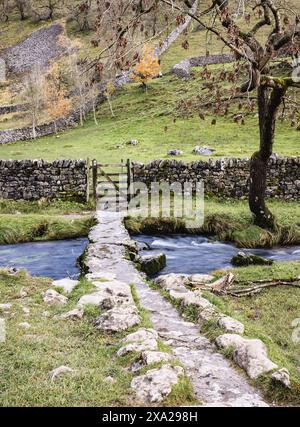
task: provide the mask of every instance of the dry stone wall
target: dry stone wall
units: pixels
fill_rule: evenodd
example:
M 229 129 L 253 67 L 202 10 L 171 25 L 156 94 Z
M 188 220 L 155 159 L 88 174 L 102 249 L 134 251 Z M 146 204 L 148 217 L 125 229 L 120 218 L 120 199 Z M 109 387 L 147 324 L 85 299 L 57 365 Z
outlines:
M 195 183 L 203 179 L 205 187 L 205 194 L 231 198 L 247 198 L 249 189 L 249 168 L 250 164 L 249 159 L 233 159 L 211 160 L 207 161 L 195 161 L 190 163 L 174 160 L 156 160 L 148 164 L 133 163 L 133 170 L 134 180 L 146 183 L 149 188 L 153 181 L 160 182 L 165 181 L 171 183 L 178 182 L 183 183 L 189 181 Z M 268 183 L 267 196 L 270 197 L 288 200 L 300 200 L 300 157 L 292 158 L 276 158 L 270 159 L 268 170 Z
M 80 201 L 86 199 L 87 185 L 86 162 L 82 160 L 61 160 L 52 162 L 48 162 L 41 160 L 22 160 L 18 161 L 0 160 L 0 198 L 4 199 L 21 200 L 38 200 L 42 198 L 47 198 L 74 199 Z

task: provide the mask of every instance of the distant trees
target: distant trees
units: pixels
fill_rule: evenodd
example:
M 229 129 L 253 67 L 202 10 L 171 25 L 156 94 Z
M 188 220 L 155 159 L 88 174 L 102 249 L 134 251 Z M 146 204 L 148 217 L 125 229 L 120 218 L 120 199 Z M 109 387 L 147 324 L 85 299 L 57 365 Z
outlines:
M 62 117 L 66 116 L 71 110 L 71 101 L 66 95 L 66 90 L 62 87 L 59 70 L 59 67 L 57 63 L 54 63 L 48 72 L 46 78 L 45 102 L 48 114 L 54 123 L 55 129 L 56 134 L 57 132 L 57 120 Z
M 147 87 L 147 82 L 151 79 L 158 76 L 160 73 L 160 63 L 159 59 L 155 53 L 153 48 L 149 44 L 145 44 L 143 48 L 143 52 L 142 57 L 135 67 L 131 77 L 135 81 L 141 83 L 146 90 Z
M 21 96 L 23 102 L 27 104 L 28 111 L 31 117 L 32 129 L 32 133 L 34 140 L 36 137 L 36 128 L 38 124 L 39 119 L 43 110 L 45 99 L 45 78 L 40 66 L 38 64 L 33 66 L 30 74 L 25 78 L 23 90 Z

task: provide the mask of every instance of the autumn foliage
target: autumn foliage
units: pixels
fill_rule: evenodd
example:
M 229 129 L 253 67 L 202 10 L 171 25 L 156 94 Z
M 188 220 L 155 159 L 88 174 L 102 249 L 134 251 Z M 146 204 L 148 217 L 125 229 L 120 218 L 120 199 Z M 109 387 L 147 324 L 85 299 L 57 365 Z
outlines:
M 60 118 L 66 116 L 70 112 L 71 106 L 71 101 L 67 98 L 65 89 L 62 87 L 60 79 L 59 67 L 58 64 L 54 63 L 49 71 L 47 75 L 46 88 L 46 105 L 48 114 L 53 121 L 56 128 L 56 121 Z
M 157 56 L 152 48 L 147 44 L 143 47 L 143 53 L 142 57 L 136 66 L 131 77 L 135 81 L 141 83 L 145 88 L 148 81 L 155 77 L 157 77 L 160 73 L 160 62 Z

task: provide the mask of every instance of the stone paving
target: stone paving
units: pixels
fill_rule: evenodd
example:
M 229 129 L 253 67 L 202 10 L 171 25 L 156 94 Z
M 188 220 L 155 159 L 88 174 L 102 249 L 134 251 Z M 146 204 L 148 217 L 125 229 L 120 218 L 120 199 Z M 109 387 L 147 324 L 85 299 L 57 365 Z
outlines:
M 234 367 L 231 362 L 219 353 L 215 345 L 199 332 L 199 327 L 180 316 L 175 308 L 157 291 L 150 288 L 147 284 L 145 278 L 126 257 L 128 247 L 134 248 L 135 244 L 131 240 L 129 235 L 123 224 L 121 214 L 105 211 L 97 211 L 98 224 L 90 231 L 90 244 L 87 249 L 84 259 L 84 266 L 87 276 L 95 280 L 106 280 L 107 276 L 129 285 L 135 285 L 142 306 L 150 312 L 153 328 L 157 331 L 159 338 L 169 345 L 175 358 L 182 363 L 194 389 L 197 399 L 205 406 L 225 406 L 229 407 L 246 406 L 268 406 L 256 389 L 250 385 L 245 375 Z M 135 378 L 133 389 L 142 381 L 147 385 L 152 377 L 156 378 L 157 373 L 148 371 L 150 375 Z M 135 349 L 131 344 L 126 350 Z M 173 378 L 175 382 L 174 372 L 172 371 Z M 150 400 L 156 399 L 151 395 Z M 139 344 L 138 349 L 144 346 Z M 145 390 L 145 395 L 150 394 Z

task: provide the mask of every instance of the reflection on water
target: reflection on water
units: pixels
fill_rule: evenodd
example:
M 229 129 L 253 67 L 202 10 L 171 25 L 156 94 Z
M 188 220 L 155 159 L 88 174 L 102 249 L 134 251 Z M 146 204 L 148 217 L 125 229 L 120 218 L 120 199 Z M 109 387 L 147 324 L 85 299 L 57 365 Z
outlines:
M 140 235 L 134 237 L 135 240 L 147 243 L 151 249 L 143 251 L 140 254 L 146 254 L 164 252 L 167 257 L 167 267 L 159 274 L 176 273 L 194 274 L 197 273 L 208 273 L 214 270 L 231 266 L 231 258 L 239 251 L 249 252 L 275 260 L 296 260 L 300 259 L 300 246 L 266 249 L 237 249 L 234 245 L 225 243 L 209 241 L 207 238 L 199 236 L 178 235 L 170 236 L 154 236 Z
M 0 267 L 14 267 L 27 269 L 32 275 L 49 277 L 54 279 L 58 279 L 70 276 L 77 276 L 81 273 L 77 264 L 77 258 L 83 253 L 88 241 L 86 238 L 79 238 L 75 239 L 46 242 L 37 242 L 9 245 L 0 245 Z

